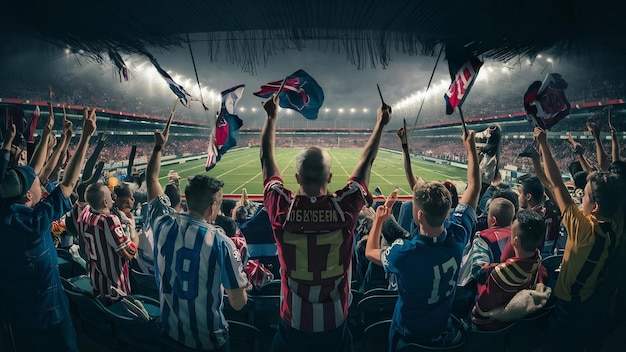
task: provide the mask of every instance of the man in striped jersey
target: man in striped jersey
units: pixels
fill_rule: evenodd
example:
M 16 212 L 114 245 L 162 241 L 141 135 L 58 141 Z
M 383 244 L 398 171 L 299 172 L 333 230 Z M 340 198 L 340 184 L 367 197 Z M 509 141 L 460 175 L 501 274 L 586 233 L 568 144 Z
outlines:
M 110 300 L 113 295 L 112 286 L 127 294 L 130 294 L 129 263 L 136 253 L 136 246 L 131 240 L 128 234 L 124 231 L 119 218 L 111 212 L 113 202 L 110 189 L 102 181 L 88 186 L 85 192 L 85 198 L 89 205 L 82 212 L 78 220 L 80 234 L 84 237 L 87 252 L 89 259 L 89 273 L 95 296 Z
M 173 339 L 184 345 L 195 349 L 217 351 L 230 351 L 228 336 L 228 326 L 222 312 L 223 302 L 222 286 L 232 307 L 239 310 L 247 303 L 246 289 L 248 282 L 240 256 L 233 242 L 226 235 L 222 229 L 214 225 L 222 200 L 222 192 L 223 182 L 207 175 L 197 175 L 190 178 L 185 190 L 189 213 L 176 213 L 169 205 L 169 199 L 164 193 L 158 181 L 161 151 L 167 140 L 169 129 L 168 124 L 163 132 L 155 132 L 155 146 L 147 167 L 146 175 L 149 204 L 148 221 L 153 232 L 155 267 L 155 273 L 159 287 L 162 327 L 164 332 Z
M 367 188 L 372 164 L 378 151 L 384 125 L 388 124 L 392 108 L 385 104 L 378 109 L 376 126 L 360 158 L 345 187 L 330 195 L 327 188 L 331 178 L 329 153 L 317 147 L 312 147 L 299 154 L 296 159 L 298 190 L 296 195 L 284 187 L 282 177 L 274 157 L 275 137 L 279 100 L 276 94 L 263 104 L 268 117 L 263 128 L 260 154 L 264 181 L 264 204 L 271 223 L 278 248 L 281 267 L 281 321 L 273 345 L 273 351 L 350 351 L 352 347 L 352 338 L 346 322 L 349 304 L 351 276 L 351 262 L 355 228 L 359 213 L 366 202 L 371 202 L 371 195 Z

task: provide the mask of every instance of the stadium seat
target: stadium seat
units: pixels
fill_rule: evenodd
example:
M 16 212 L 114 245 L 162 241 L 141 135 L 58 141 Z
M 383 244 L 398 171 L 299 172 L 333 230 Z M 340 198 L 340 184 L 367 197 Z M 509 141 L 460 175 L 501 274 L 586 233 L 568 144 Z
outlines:
M 555 306 L 548 306 L 518 321 L 509 333 L 507 344 L 507 352 L 518 352 L 531 351 L 541 347 L 547 329 L 548 321 L 548 317 L 554 307 Z
M 113 322 L 110 317 L 105 306 L 92 295 L 83 292 L 69 280 L 61 278 L 64 290 L 70 302 L 71 310 L 74 314 L 73 318 L 76 329 L 100 344 L 110 349 L 117 349 L 117 341 L 113 333 Z
M 74 259 L 72 254 L 68 250 L 60 248 L 56 248 L 57 256 L 57 260 L 59 271 L 60 276 L 67 279 L 81 275 L 86 275 L 87 271 L 85 267 L 76 261 Z
M 159 300 L 159 292 L 154 275 L 149 274 L 145 274 L 137 270 L 131 268 L 130 278 L 131 282 L 131 287 L 132 293 L 135 293 L 143 295 Z
M 500 330 L 488 331 L 479 330 L 473 325 L 469 328 L 467 345 L 466 346 L 466 350 L 470 351 L 493 352 L 500 352 L 504 351 L 508 342 L 508 335 L 517 323 L 512 323 L 512 324 Z
M 160 311 L 157 302 L 148 297 L 142 296 L 130 296 L 140 301 L 147 307 L 156 305 L 158 316 L 150 317 L 147 321 L 135 315 L 120 301 L 114 303 L 109 307 L 105 308 L 106 312 L 113 323 L 114 331 L 114 335 L 118 343 L 118 350 L 122 351 L 137 352 L 143 351 L 148 352 L 152 352 L 159 349 L 159 343 L 160 327 L 157 322 L 157 318 L 160 317 Z M 154 312 L 154 308 L 150 309 Z
M 364 298 L 376 295 L 383 296 L 396 296 L 398 295 L 398 291 L 394 290 L 390 290 L 385 288 L 373 288 L 363 293 L 362 298 Z
M 245 306 L 240 310 L 235 310 L 231 305 L 227 295 L 225 293 L 223 301 L 224 302 L 223 309 L 223 313 L 226 319 L 229 320 L 242 322 L 250 324 L 254 324 L 255 320 L 256 303 L 253 297 L 248 297 L 248 300 Z
M 359 302 L 357 307 L 360 320 L 363 326 L 368 326 L 374 322 L 392 318 L 398 297 L 393 295 L 373 295 L 371 296 L 365 297 Z
M 228 321 L 229 329 L 229 336 L 231 348 L 232 351 L 242 351 L 259 352 L 259 339 L 261 334 L 260 330 L 253 325 L 238 321 L 232 321 Z
M 363 334 L 364 340 L 363 339 L 364 348 L 358 348 L 359 351 L 373 352 L 388 351 L 389 347 L 388 340 L 389 342 L 389 331 L 391 324 L 391 320 L 387 319 L 374 322 L 366 327 Z
M 280 295 L 254 295 L 250 294 L 250 298 L 255 302 L 254 325 L 260 328 L 268 326 L 273 329 L 277 329 L 280 318 Z
M 467 327 L 464 322 L 453 315 L 451 315 L 452 325 L 461 332 L 462 336 L 461 340 L 456 343 L 452 345 L 446 346 L 439 346 L 435 347 L 417 343 L 409 343 L 396 350 L 398 351 L 409 352 L 434 351 L 450 351 L 448 352 L 464 351 L 467 340 Z M 473 350 L 467 350 L 470 351 L 475 351 Z
M 74 287 L 79 290 L 78 291 L 82 293 L 93 297 L 93 290 L 94 292 L 93 286 L 92 286 L 90 277 L 86 275 L 80 275 L 78 276 L 69 278 L 68 281 L 74 285 Z
M 279 279 L 274 279 L 274 280 L 267 282 L 260 287 L 258 288 L 254 287 L 250 293 L 252 295 L 280 295 L 281 287 L 281 280 Z
M 541 263 L 545 268 L 547 272 L 548 278 L 545 285 L 554 289 L 558 276 L 560 272 L 560 266 L 562 262 L 563 258 L 563 254 L 557 254 L 559 255 L 554 255 L 544 258 Z

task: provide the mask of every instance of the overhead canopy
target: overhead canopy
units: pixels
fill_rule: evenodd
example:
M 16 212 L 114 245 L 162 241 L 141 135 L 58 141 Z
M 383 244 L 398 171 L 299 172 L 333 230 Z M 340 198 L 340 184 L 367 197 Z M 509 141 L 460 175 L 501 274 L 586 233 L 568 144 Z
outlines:
M 533 55 L 548 48 L 555 48 L 558 53 L 586 52 L 602 46 L 626 52 L 623 36 L 626 31 L 623 19 L 626 7 L 623 1 L 549 0 L 504 1 L 500 0 L 395 0 L 379 1 L 357 0 L 279 0 L 263 1 L 253 0 L 219 1 L 184 0 L 169 1 L 147 0 L 88 1 L 80 0 L 23 0 L 6 2 L 0 14 L 4 39 L 18 36 L 35 37 L 63 48 L 80 51 L 96 59 L 104 59 L 109 50 L 138 53 L 154 46 L 168 48 L 186 43 L 186 34 L 190 34 L 191 41 L 205 41 L 208 46 L 208 54 L 212 59 L 221 56 L 240 65 L 244 70 L 253 72 L 259 63 L 283 49 L 304 47 L 308 39 L 318 39 L 331 50 L 344 52 L 353 64 L 360 68 L 373 65 L 387 65 L 393 51 L 411 54 L 433 54 L 438 44 L 466 46 L 474 53 L 505 61 L 518 55 Z

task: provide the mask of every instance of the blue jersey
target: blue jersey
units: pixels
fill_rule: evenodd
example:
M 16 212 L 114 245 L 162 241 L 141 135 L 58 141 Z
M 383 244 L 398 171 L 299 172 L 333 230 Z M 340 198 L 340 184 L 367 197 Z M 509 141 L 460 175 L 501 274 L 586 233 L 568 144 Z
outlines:
M 464 247 L 470 236 L 475 219 L 475 211 L 469 206 L 461 202 L 451 214 L 451 219 L 444 224 L 444 232 L 438 237 L 428 237 L 420 234 L 418 229 L 414 230 L 410 239 L 398 239 L 385 251 L 380 255 L 383 266 L 388 274 L 395 274 L 397 281 L 399 296 L 394 313 L 391 328 L 408 339 L 420 340 L 435 337 L 447 328 L 448 319 L 451 312 L 462 253 Z
M 235 289 L 247 286 L 248 282 L 239 253 L 234 244 L 225 234 L 222 229 L 210 224 L 203 219 L 186 214 L 168 214 L 158 218 L 151 223 L 154 231 L 155 255 L 155 271 L 159 280 L 161 316 L 163 331 L 171 337 L 186 346 L 197 349 L 216 349 L 226 342 L 227 323 L 222 313 L 223 300 L 222 285 L 226 289 Z

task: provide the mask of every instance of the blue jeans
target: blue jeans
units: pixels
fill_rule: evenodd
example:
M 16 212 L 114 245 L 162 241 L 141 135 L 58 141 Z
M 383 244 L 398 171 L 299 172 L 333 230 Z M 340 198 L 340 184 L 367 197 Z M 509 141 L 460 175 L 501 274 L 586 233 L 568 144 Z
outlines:
M 318 351 L 329 352 L 333 351 L 342 352 L 349 352 L 353 350 L 352 341 L 352 336 L 346 322 L 345 322 L 335 329 L 323 332 L 304 332 L 293 328 L 281 319 L 279 323 L 278 330 L 273 340 L 272 349 L 273 352 L 288 352 L 292 351 L 307 352 L 320 352 Z

